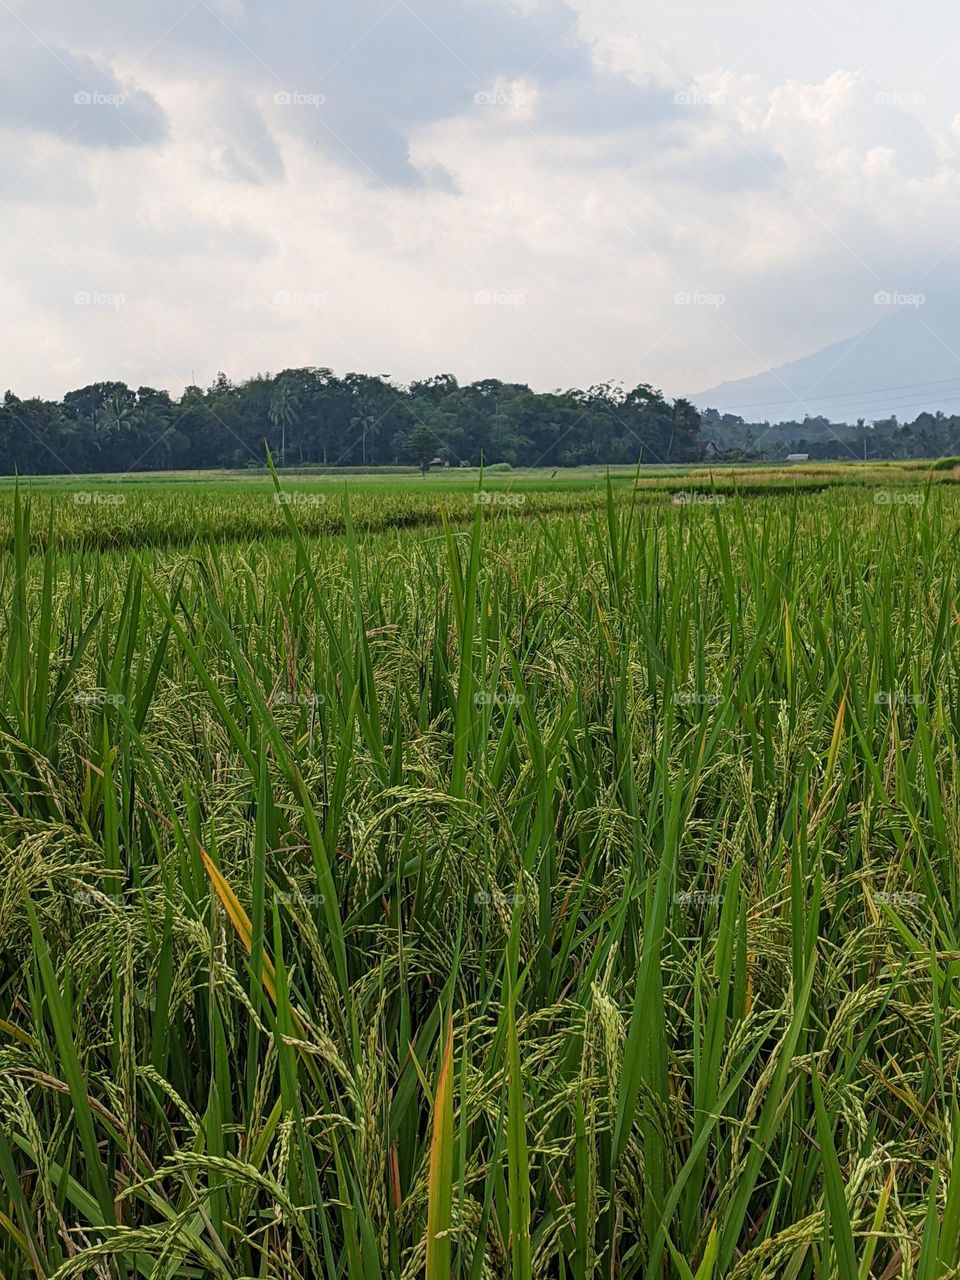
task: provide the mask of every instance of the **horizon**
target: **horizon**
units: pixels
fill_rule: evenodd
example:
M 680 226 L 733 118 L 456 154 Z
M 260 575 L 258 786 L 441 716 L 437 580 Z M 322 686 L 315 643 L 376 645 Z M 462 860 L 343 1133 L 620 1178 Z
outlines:
M 774 426 L 813 420 L 838 425 L 852 425 L 862 417 L 868 427 L 896 418 L 903 425 L 927 413 L 950 417 L 960 416 L 960 410 L 930 409 L 915 400 L 926 384 L 899 384 L 841 392 L 839 397 L 878 397 L 889 393 L 889 401 L 876 400 L 877 411 L 871 415 L 859 412 L 860 399 L 852 399 L 837 412 L 822 402 L 834 399 L 830 396 L 785 396 L 773 401 L 736 401 L 734 408 L 720 403 L 728 389 L 735 391 L 765 377 L 765 373 L 719 384 L 711 390 L 672 397 L 656 385 L 650 389 L 672 403 L 689 399 L 703 414 L 712 411 L 723 416 L 739 417 L 750 424 Z M 238 377 L 221 368 L 207 384 L 193 379 L 182 386 L 179 392 L 168 386 L 132 385 L 112 376 L 96 377 L 81 387 L 69 387 L 57 395 L 23 394 L 15 387 L 6 387 L 4 394 L 11 394 L 19 401 L 37 400 L 62 406 L 70 395 L 89 388 L 123 385 L 134 394 L 148 390 L 169 396 L 171 403 L 181 405 L 186 394 L 194 390 L 206 395 L 216 391 L 222 378 L 236 391 L 261 382 L 278 383 L 285 375 L 313 371 L 329 372 L 333 380 L 342 382 L 356 377 L 370 379 L 402 393 L 410 393 L 420 380 L 403 381 L 391 375 L 353 369 L 336 370 L 324 365 L 305 365 L 273 370 L 260 370 Z M 538 387 L 529 381 L 505 380 L 488 374 L 466 383 L 447 370 L 435 370 L 430 378 L 453 378 L 462 390 L 493 382 L 530 391 L 535 396 L 559 397 L 591 389 L 584 386 Z M 943 403 L 960 403 L 960 372 L 941 380 Z M 626 393 L 630 388 L 613 379 L 600 384 Z M 787 406 L 801 411 L 790 414 L 782 407 L 780 416 L 769 409 Z M 803 357 L 791 363 L 802 366 Z M 766 371 L 777 377 L 778 370 Z M 642 382 L 636 386 L 650 386 Z

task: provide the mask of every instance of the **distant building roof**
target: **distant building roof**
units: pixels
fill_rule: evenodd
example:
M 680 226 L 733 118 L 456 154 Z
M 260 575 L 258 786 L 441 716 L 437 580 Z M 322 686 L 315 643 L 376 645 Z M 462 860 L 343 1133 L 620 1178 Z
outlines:
M 786 461 L 791 462 L 805 462 L 809 460 L 809 453 L 791 453 L 786 456 Z

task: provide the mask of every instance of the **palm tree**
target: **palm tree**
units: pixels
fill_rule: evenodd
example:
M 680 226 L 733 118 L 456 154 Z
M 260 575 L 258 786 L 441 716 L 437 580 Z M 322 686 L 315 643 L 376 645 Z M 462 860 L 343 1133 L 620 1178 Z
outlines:
M 118 463 L 118 450 L 124 433 L 129 433 L 136 424 L 136 417 L 132 405 L 117 393 L 113 392 L 94 413 L 92 419 L 95 446 L 100 453 L 108 452 L 113 462 Z
M 281 378 L 277 382 L 268 413 L 270 421 L 275 430 L 279 427 L 281 434 L 281 444 L 280 451 L 281 465 L 285 465 L 286 457 L 286 436 L 288 427 L 292 427 L 299 419 L 300 405 L 292 385 L 285 379 Z
M 374 439 L 379 432 L 379 419 L 375 416 L 371 407 L 365 402 L 361 402 L 358 413 L 351 420 L 351 427 L 355 430 L 359 429 L 361 434 L 362 458 L 363 465 L 366 465 L 367 458 L 366 451 L 367 438 Z
M 668 460 L 672 459 L 675 440 L 679 442 L 681 457 L 692 451 L 701 423 L 699 411 L 688 399 L 680 398 L 673 403 L 670 437 L 666 456 Z

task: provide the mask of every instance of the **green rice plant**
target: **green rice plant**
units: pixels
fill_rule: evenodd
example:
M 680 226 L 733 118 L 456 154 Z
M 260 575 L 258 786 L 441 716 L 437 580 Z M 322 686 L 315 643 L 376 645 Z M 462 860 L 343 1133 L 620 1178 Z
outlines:
M 291 482 L 278 474 L 217 492 L 149 484 L 125 505 L 59 504 L 56 488 L 13 489 L 0 517 L 9 548 L 0 570 L 0 1277 L 439 1278 L 753 1280 L 952 1276 L 960 1265 L 960 983 L 958 544 L 960 499 L 947 471 L 840 469 L 792 484 L 789 476 L 619 473 L 548 491 L 538 479 L 526 505 L 484 502 L 485 473 L 417 491 L 307 479 L 334 504 L 273 502 Z M 229 510 L 256 490 L 259 515 Z

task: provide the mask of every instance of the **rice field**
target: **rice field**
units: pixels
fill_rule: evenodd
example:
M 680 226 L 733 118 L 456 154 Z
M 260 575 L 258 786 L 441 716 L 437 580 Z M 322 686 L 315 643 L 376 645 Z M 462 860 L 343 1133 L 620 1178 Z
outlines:
M 289 536 L 284 506 L 292 507 L 304 536 L 343 536 L 346 523 L 345 504 L 357 533 L 435 526 L 445 517 L 454 522 L 470 521 L 477 504 L 491 509 L 488 514 L 551 514 L 604 508 L 609 484 L 615 500 L 658 504 L 712 491 L 731 498 L 820 492 L 833 487 L 861 488 L 874 494 L 960 483 L 960 461 L 949 458 L 942 463 L 803 464 L 788 467 L 670 466 L 518 470 L 442 468 L 421 477 L 414 468 L 407 472 L 323 474 L 305 468 L 280 474 L 276 488 L 269 471 L 173 473 L 162 477 L 147 474 L 33 478 L 21 483 L 23 494 L 43 503 L 44 519 L 34 521 L 33 546 L 42 548 L 49 537 L 59 548 L 94 551 L 188 546 L 198 538 L 226 543 Z M 14 480 L 0 478 L 0 545 L 12 550 Z
M 960 495 L 953 469 L 894 467 L 594 474 L 566 481 L 522 474 L 340 482 L 328 477 L 24 484 L 0 493 L 0 794 L 0 1277 L 415 1280 L 642 1278 L 646 1280 L 931 1280 L 960 1274 L 960 910 L 958 542 Z

